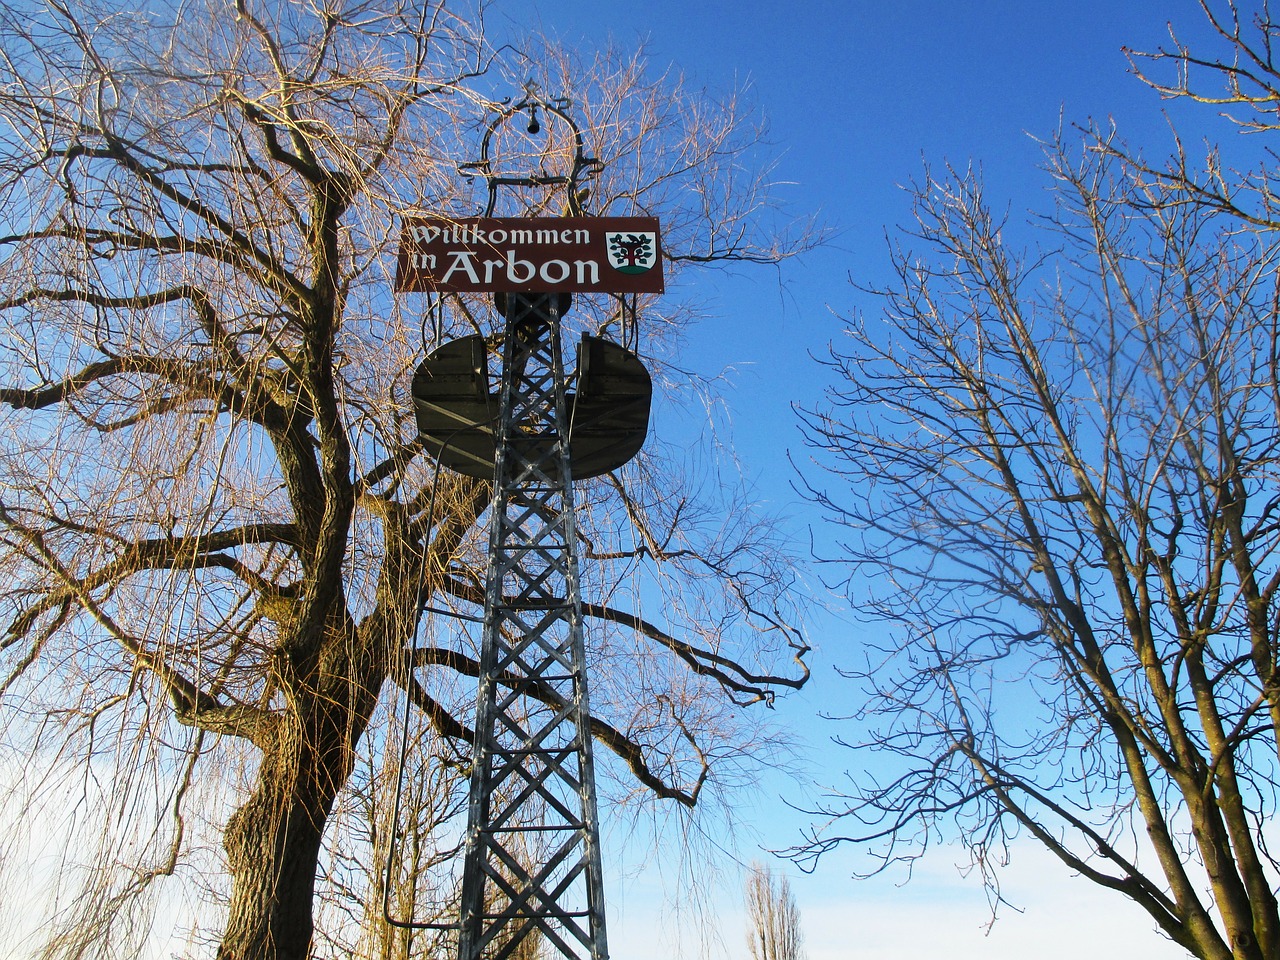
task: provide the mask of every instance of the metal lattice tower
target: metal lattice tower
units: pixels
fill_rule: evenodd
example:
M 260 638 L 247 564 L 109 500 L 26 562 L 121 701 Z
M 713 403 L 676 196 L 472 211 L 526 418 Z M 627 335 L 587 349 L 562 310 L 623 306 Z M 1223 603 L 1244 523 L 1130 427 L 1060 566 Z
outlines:
M 588 155 L 566 98 L 544 98 L 530 82 L 523 100 L 501 104 L 483 136 L 480 159 L 458 169 L 487 182 L 488 203 L 482 218 L 415 218 L 403 232 L 397 272 L 397 292 L 490 293 L 505 322 L 499 391 L 491 394 L 486 337 L 479 332 L 438 343 L 414 373 L 412 391 L 420 442 L 440 467 L 494 482 L 476 722 L 462 868 L 460 919 L 457 924 L 393 918 L 384 893 L 384 916 L 394 927 L 459 930 L 459 960 L 607 959 L 601 859 L 594 778 L 572 482 L 616 470 L 639 452 L 647 433 L 653 382 L 633 350 L 598 335 L 582 334 L 574 374 L 566 376 L 561 349 L 561 322 L 574 292 L 615 295 L 623 340 L 636 331 L 635 293 L 662 293 L 658 224 L 655 218 L 590 218 L 582 207 L 583 183 L 603 166 Z M 565 217 L 493 218 L 499 187 L 563 192 Z M 407 700 L 393 818 L 398 814 L 409 717 Z M 569 134 L 536 142 L 545 121 L 562 123 Z M 390 892 L 396 838 L 394 825 L 387 858 L 386 891 Z M 547 167 L 557 150 L 564 154 L 559 172 Z M 517 148 L 498 161 L 498 141 Z M 524 173 L 511 165 L 514 157 L 534 164 Z
M 496 437 L 496 465 L 479 694 L 463 875 L 459 951 L 460 960 L 504 960 L 532 935 L 565 957 L 605 960 L 607 953 L 570 464 L 570 413 L 560 342 L 560 320 L 570 298 L 552 293 L 506 297 L 506 325 Z

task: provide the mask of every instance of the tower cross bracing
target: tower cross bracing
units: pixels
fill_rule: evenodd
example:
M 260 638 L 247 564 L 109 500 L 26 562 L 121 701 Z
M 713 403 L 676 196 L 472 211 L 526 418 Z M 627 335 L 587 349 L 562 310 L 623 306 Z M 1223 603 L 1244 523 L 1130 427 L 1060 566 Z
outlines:
M 531 935 L 564 957 L 604 960 L 607 956 L 600 855 L 578 572 L 570 448 L 572 422 L 561 349 L 560 320 L 569 298 L 558 294 L 508 295 L 495 442 L 496 459 L 479 688 L 463 873 L 459 960 L 506 960 Z

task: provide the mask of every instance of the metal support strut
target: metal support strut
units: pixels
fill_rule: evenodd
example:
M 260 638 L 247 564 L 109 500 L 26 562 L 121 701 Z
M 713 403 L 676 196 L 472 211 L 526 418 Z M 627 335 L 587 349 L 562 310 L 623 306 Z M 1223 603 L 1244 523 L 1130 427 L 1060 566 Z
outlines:
M 567 294 L 510 294 L 497 300 L 507 319 L 499 396 L 495 478 L 483 639 L 461 900 L 459 960 L 505 960 L 530 936 L 564 957 L 606 960 L 607 953 L 570 463 L 570 420 L 560 342 L 560 318 L 570 305 Z

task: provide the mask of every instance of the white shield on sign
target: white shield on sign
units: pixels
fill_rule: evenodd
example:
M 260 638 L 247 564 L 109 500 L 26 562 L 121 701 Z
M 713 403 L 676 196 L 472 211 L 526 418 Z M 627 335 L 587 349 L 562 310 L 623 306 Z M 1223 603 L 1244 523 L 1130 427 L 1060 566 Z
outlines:
M 657 234 L 652 232 L 638 232 L 622 231 L 605 233 L 605 242 L 610 265 L 620 272 L 627 274 L 639 274 L 647 272 L 657 263 Z

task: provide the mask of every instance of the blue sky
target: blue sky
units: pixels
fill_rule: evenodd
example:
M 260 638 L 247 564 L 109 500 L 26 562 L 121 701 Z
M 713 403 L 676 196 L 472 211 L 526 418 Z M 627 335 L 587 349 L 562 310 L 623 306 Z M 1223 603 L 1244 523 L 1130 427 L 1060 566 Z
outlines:
M 722 320 L 709 322 L 691 335 L 686 362 L 706 375 L 732 368 L 728 396 L 737 447 L 760 496 L 789 517 L 796 539 L 822 538 L 820 519 L 792 490 L 787 451 L 804 458 L 790 405 L 817 400 L 824 376 L 810 356 L 840 334 L 840 316 L 876 307 L 847 280 L 875 283 L 887 277 L 886 232 L 907 221 L 910 203 L 901 186 L 921 176 L 925 164 L 981 165 L 988 196 L 1017 222 L 1050 204 L 1035 137 L 1050 137 L 1060 125 L 1114 119 L 1125 139 L 1160 155 L 1169 144 L 1169 115 L 1184 134 L 1234 135 L 1205 113 L 1166 103 L 1130 75 L 1122 46 L 1148 50 L 1167 42 L 1170 20 L 1187 42 L 1205 38 L 1206 26 L 1194 0 L 1049 3 L 1042 0 L 793 0 L 787 3 L 578 0 L 533 0 L 491 11 L 491 17 L 532 24 L 582 46 L 645 43 L 655 73 L 673 65 L 713 91 L 748 83 L 770 123 L 786 199 L 798 215 L 817 211 L 836 235 L 828 246 L 774 271 L 711 274 L 697 282 Z M 810 878 L 791 871 L 814 960 L 926 956 L 1003 958 L 1178 957 L 1184 954 L 1160 938 L 1142 911 L 1071 876 L 1032 847 L 1018 849 L 1004 892 L 1026 912 L 1007 911 L 988 934 L 988 906 L 977 878 L 962 878 L 945 847 L 926 860 L 907 887 L 904 874 L 855 883 L 852 858 L 832 857 Z M 807 739 L 816 776 L 838 777 L 851 758 L 828 744 L 838 728 L 818 716 L 849 695 L 831 670 L 854 648 L 859 631 L 837 605 L 813 621 L 815 679 L 808 689 L 781 706 L 781 716 Z M 614 960 L 653 956 L 653 925 L 664 916 L 657 879 L 642 871 L 609 889 Z M 747 827 L 738 852 L 788 845 L 804 821 L 778 798 L 801 799 L 794 787 L 766 785 L 743 814 Z M 711 956 L 745 957 L 736 872 L 724 871 L 711 917 L 697 917 L 693 927 L 718 929 L 724 943 Z M 688 934 L 679 943 L 686 955 L 697 955 Z
M 1166 103 L 1131 76 L 1121 46 L 1150 49 L 1167 40 L 1170 19 L 1189 40 L 1205 33 L 1195 0 L 1051 3 L 1038 0 L 922 0 L 899 2 L 797 0 L 789 3 L 578 0 L 532 0 L 526 5 L 498 7 L 491 17 L 534 24 L 586 49 L 606 43 L 645 44 L 655 73 L 673 66 L 713 92 L 748 84 L 768 120 L 779 161 L 780 194 L 798 216 L 816 211 L 836 235 L 824 248 L 772 271 L 708 272 L 699 291 L 721 306 L 722 321 L 695 330 L 687 358 L 703 374 L 734 367 L 739 445 L 771 496 L 785 497 L 783 454 L 798 444 L 788 403 L 812 401 L 820 384 L 809 355 L 839 334 L 838 315 L 875 306 L 847 283 L 886 279 L 886 231 L 908 218 L 910 204 L 902 186 L 921 176 L 926 164 L 980 165 L 991 199 L 1008 203 L 1012 219 L 1049 203 L 1036 138 L 1050 137 L 1060 125 L 1114 118 L 1128 141 L 1156 147 L 1168 144 L 1167 108 L 1186 118 L 1187 110 Z

